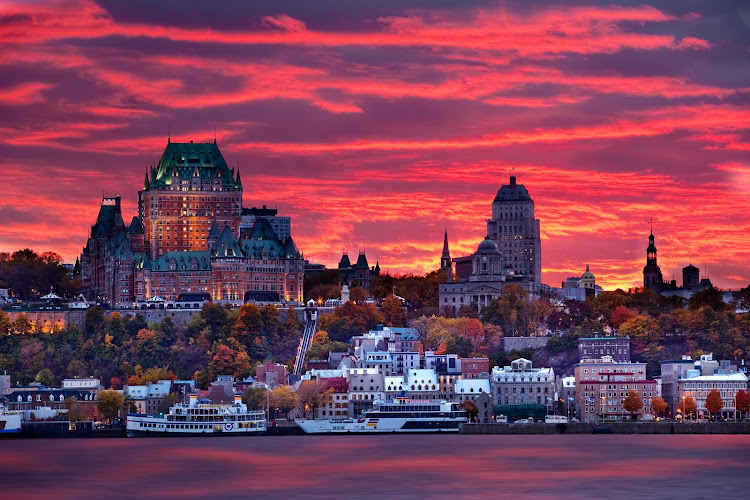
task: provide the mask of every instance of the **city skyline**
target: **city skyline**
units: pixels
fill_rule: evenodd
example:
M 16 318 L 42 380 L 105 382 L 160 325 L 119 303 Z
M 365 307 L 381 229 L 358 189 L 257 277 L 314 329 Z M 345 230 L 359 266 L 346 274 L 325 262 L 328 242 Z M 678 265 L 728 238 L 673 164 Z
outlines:
M 738 1 L 712 6 L 667 2 L 615 6 L 580 2 L 569 8 L 552 2 L 531 8 L 520 2 L 446 2 L 386 2 L 376 7 L 334 2 L 337 16 L 303 3 L 256 5 L 238 15 L 240 3 L 216 6 L 208 13 L 186 2 L 181 8 L 81 1 L 7 4 L 0 27 L 5 73 L 0 99 L 5 188 L 0 204 L 0 251 L 56 251 L 71 263 L 80 254 L 103 195 L 121 194 L 126 221 L 135 214 L 144 171 L 156 162 L 167 141 L 213 142 L 214 130 L 226 162 L 243 174 L 243 206 L 278 206 L 280 215 L 291 216 L 295 240 L 307 259 L 334 267 L 344 250 L 355 255 L 361 248 L 386 271 L 422 273 L 438 269 L 446 226 L 453 257 L 471 254 L 484 237 L 494 195 L 512 173 L 528 188 L 541 221 L 543 282 L 555 286 L 569 276 L 579 276 L 588 264 L 604 288 L 640 286 L 651 217 L 664 279 L 680 279 L 681 268 L 692 262 L 719 287 L 740 288 L 750 283 L 750 160 L 747 51 L 747 12 Z

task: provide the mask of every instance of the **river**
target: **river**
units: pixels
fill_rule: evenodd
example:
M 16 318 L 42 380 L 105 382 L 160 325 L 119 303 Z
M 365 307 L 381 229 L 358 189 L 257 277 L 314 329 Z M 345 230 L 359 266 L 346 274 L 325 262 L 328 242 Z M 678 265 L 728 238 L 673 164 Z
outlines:
M 551 498 L 746 498 L 750 489 L 750 435 L 370 435 L 366 436 L 276 436 L 262 437 L 86 439 L 13 439 L 0 441 L 0 497 L 7 499 L 156 498 L 192 499 L 277 498 Z

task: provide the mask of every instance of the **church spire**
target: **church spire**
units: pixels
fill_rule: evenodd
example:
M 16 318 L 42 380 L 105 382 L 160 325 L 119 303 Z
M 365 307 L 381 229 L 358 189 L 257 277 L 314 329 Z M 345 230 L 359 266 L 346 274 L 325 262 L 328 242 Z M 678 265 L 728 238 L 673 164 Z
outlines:
M 446 282 L 453 282 L 452 263 L 449 251 L 448 239 L 447 232 L 447 227 L 444 234 L 444 243 L 443 250 L 441 258 L 441 265 L 440 270 L 446 272 Z

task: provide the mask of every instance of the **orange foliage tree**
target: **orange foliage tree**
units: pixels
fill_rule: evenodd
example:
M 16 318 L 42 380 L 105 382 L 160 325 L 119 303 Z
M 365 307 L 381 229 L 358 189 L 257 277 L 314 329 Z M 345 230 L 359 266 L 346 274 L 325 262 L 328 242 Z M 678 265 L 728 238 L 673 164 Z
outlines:
M 668 405 L 664 399 L 660 397 L 652 398 L 651 404 L 654 411 L 657 415 L 662 416 L 664 415 Z
M 628 394 L 623 403 L 623 408 L 631 414 L 633 419 L 636 419 L 635 414 L 643 408 L 643 403 L 637 391 L 631 389 Z
M 714 389 L 708 393 L 705 403 L 706 410 L 710 412 L 713 416 L 720 412 L 723 407 L 723 402 L 720 394 L 718 390 Z

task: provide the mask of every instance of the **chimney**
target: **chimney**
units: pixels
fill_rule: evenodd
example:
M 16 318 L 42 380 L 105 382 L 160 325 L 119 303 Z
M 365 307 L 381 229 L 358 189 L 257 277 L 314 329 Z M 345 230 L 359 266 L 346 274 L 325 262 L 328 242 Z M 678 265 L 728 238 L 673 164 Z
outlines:
M 235 394 L 234 399 L 234 403 L 235 405 L 239 405 L 241 404 L 241 400 L 242 396 L 239 394 Z
M 189 395 L 189 405 L 193 406 L 197 404 L 197 394 L 192 393 L 190 394 Z

